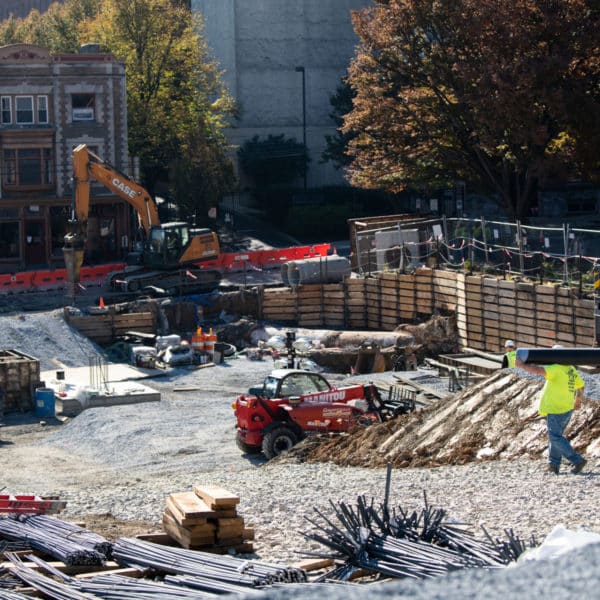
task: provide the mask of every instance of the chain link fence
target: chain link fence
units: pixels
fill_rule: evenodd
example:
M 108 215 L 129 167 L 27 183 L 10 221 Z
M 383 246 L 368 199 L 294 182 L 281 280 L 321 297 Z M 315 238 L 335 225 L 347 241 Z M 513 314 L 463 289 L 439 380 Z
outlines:
M 443 218 L 426 220 L 403 221 L 391 226 L 356 230 L 354 267 L 362 275 L 374 274 L 389 271 L 409 272 L 420 266 L 437 266 L 507 276 L 519 275 L 542 282 L 553 282 L 579 287 L 582 291 L 593 291 L 596 265 L 600 266 L 600 231 L 574 228 L 567 224 L 560 227 L 547 227 L 524 225 L 519 222 L 504 222 L 481 219 Z

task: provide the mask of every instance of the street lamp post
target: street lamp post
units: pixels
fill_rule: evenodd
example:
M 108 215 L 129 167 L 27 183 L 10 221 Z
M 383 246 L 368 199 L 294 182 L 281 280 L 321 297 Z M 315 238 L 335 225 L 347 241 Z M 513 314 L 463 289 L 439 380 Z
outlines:
M 303 139 L 304 151 L 305 153 L 303 167 L 303 184 L 304 194 L 306 197 L 307 187 L 307 173 L 306 154 L 307 150 L 306 143 L 307 142 L 306 137 L 306 83 L 305 70 L 304 66 L 297 66 L 295 69 L 296 72 L 300 72 L 302 75 L 302 119 Z

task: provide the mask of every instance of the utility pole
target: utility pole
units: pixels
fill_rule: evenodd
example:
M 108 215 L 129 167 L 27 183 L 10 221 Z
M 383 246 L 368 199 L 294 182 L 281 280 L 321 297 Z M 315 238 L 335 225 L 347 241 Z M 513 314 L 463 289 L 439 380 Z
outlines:
M 307 188 L 307 163 L 306 159 L 307 149 L 306 142 L 307 144 L 306 131 L 306 75 L 304 66 L 297 66 L 295 69 L 296 72 L 300 72 L 302 75 L 302 119 L 303 141 L 305 156 L 304 155 L 303 172 L 303 184 L 304 196 L 306 196 Z

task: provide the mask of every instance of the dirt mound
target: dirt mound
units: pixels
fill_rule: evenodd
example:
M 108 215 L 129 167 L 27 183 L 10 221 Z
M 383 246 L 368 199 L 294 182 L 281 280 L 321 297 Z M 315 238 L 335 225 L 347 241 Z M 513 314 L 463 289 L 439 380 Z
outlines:
M 289 452 L 286 460 L 329 461 L 344 466 L 378 467 L 390 462 L 396 467 L 430 467 L 454 464 L 463 464 L 478 460 L 511 459 L 526 455 L 533 458 L 541 457 L 547 447 L 545 419 L 535 418 L 542 382 L 521 377 L 513 372 L 503 370 L 450 398 L 408 415 L 364 429 L 357 429 L 343 436 L 307 440 Z M 575 448 L 589 456 L 600 456 L 600 402 L 588 401 L 574 415 L 567 432 Z

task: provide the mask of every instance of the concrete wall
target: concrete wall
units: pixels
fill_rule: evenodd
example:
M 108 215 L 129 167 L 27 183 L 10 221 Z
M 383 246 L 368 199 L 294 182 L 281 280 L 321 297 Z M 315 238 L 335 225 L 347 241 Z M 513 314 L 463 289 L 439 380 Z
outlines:
M 331 108 L 329 101 L 345 73 L 354 54 L 357 41 L 351 22 L 351 11 L 373 5 L 370 0 L 192 0 L 192 9 L 203 14 L 208 42 L 225 72 L 224 78 L 232 94 L 238 101 L 241 108 L 241 119 L 227 134 L 232 143 L 240 144 L 255 135 L 284 134 L 301 142 L 303 138 L 302 97 L 302 73 L 295 70 L 297 66 L 305 67 L 306 119 L 306 133 L 311 159 L 308 176 L 309 187 L 343 182 L 342 175 L 329 164 L 319 165 L 320 156 L 325 144 L 324 135 L 334 133 L 335 129 L 329 115 Z

